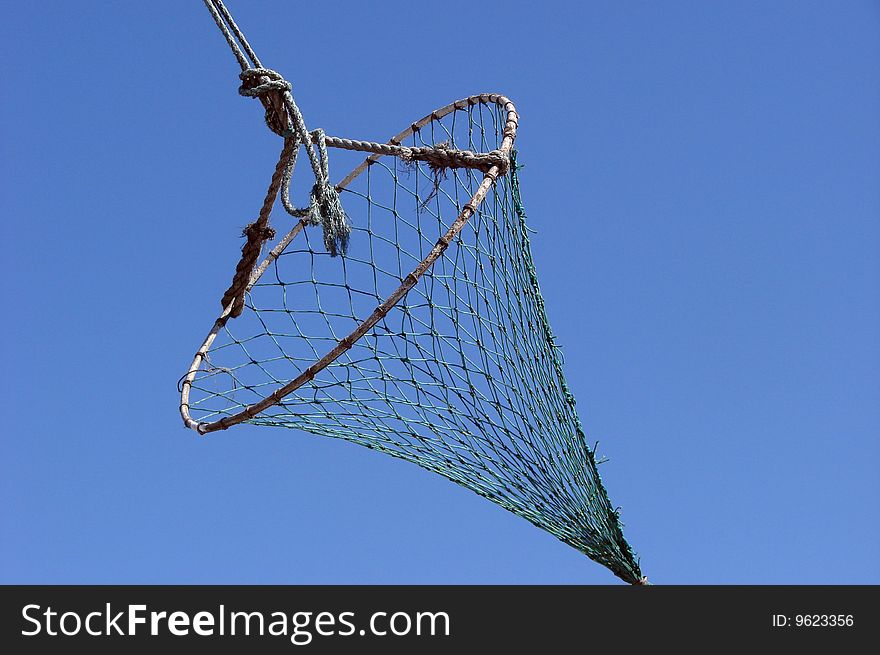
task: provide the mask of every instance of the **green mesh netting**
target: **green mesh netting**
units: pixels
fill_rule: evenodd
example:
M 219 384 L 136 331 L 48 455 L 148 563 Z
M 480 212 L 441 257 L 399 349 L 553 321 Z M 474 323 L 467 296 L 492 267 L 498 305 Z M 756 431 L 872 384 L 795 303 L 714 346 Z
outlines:
M 534 270 L 514 157 L 509 174 L 501 176 L 447 250 L 383 319 L 311 380 L 248 421 L 253 424 L 293 428 L 320 435 L 344 439 L 418 464 L 478 493 L 561 539 L 632 584 L 641 580 L 639 565 L 623 536 L 617 511 L 610 504 L 563 376 L 561 362 L 547 319 Z M 346 337 L 406 279 L 446 232 L 485 177 L 482 171 L 465 168 L 437 170 L 427 164 L 377 156 L 340 194 L 353 228 L 347 254 L 333 258 L 325 250 L 320 228 L 307 227 L 295 237 L 248 291 L 245 312 L 238 319 L 218 322 L 218 333 L 192 380 L 187 406 L 193 419 L 207 424 L 239 413 L 297 377 Z M 506 117 L 501 107 L 480 102 L 452 112 L 416 130 L 403 146 L 437 146 L 485 152 L 500 148 Z

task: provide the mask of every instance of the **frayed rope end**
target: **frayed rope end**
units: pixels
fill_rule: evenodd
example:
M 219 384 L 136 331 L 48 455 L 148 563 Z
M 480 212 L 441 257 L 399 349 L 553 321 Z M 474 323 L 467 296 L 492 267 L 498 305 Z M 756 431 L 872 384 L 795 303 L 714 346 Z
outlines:
M 323 225 L 324 241 L 325 246 L 332 257 L 347 253 L 351 226 L 336 189 L 332 185 L 315 184 L 312 189 L 310 197 L 310 205 L 309 220 L 312 225 Z

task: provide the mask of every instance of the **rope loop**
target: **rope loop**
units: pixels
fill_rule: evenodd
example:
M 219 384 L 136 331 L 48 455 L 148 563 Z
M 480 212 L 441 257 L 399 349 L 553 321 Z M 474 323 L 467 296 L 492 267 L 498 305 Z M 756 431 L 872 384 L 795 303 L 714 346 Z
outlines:
M 298 218 L 305 219 L 310 225 L 323 227 L 324 244 L 331 256 L 346 252 L 352 228 L 348 217 L 344 210 L 337 189 L 330 183 L 329 166 L 329 157 L 327 149 L 327 137 L 321 128 L 308 132 L 309 138 L 318 151 L 318 160 L 316 181 L 311 190 L 309 207 L 297 208 L 291 203 L 289 196 L 289 187 L 295 161 L 295 155 L 288 160 L 282 179 L 281 192 L 282 205 L 287 213 Z M 296 130 L 289 128 L 281 134 L 297 148 L 301 142 L 300 134 Z
M 323 130 L 319 128 L 309 133 L 314 143 L 317 147 L 320 169 L 320 177 L 316 176 L 316 183 L 311 191 L 309 219 L 312 224 L 319 224 L 323 225 L 324 243 L 331 256 L 346 252 L 351 231 L 351 226 L 336 189 L 329 181 L 329 158 L 326 141 L 326 136 Z

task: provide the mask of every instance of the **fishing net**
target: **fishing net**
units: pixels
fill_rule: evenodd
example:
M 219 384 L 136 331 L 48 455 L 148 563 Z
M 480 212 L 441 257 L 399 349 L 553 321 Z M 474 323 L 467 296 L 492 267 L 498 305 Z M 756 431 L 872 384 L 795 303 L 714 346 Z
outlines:
M 334 187 L 345 214 L 345 234 L 320 218 L 320 191 L 313 189 L 311 211 L 294 209 L 287 197 L 293 154 L 305 140 L 291 128 L 277 130 L 285 137 L 285 150 L 273 181 L 282 180 L 284 205 L 295 217 L 259 262 L 235 275 L 248 281 L 241 290 L 225 294 L 222 311 L 183 379 L 181 409 L 186 424 L 204 434 L 241 423 L 292 428 L 352 442 L 415 463 L 485 497 L 551 533 L 632 584 L 642 581 L 639 565 L 622 533 L 618 512 L 610 503 L 598 472 L 594 450 L 587 444 L 547 318 L 531 255 L 513 142 L 518 120 L 513 104 L 503 96 L 483 93 L 434 111 L 389 141 L 387 155 L 378 143 L 357 148 L 372 153 Z M 364 144 L 312 134 L 322 171 L 328 172 L 326 148 Z M 243 247 L 243 262 L 250 244 L 271 241 L 272 229 L 267 229 Z

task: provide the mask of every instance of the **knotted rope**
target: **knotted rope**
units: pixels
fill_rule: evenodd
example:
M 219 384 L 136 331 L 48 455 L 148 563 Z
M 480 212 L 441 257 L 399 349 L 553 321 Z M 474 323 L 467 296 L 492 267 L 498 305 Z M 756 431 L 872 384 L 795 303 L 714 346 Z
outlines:
M 284 137 L 285 142 L 258 219 L 245 229 L 246 242 L 231 285 L 221 300 L 224 307 L 233 302 L 231 317 L 239 316 L 243 308 L 243 296 L 263 245 L 274 233 L 269 226 L 269 214 L 280 189 L 283 176 L 288 180 L 292 174 L 299 145 L 304 145 L 315 177 L 308 214 L 309 222 L 323 225 L 325 244 L 332 257 L 345 252 L 351 228 L 335 187 L 330 183 L 328 159 L 324 142 L 319 143 L 319 154 L 314 151 L 312 136 L 306 126 L 302 115 L 292 96 L 292 85 L 277 72 L 264 67 L 221 0 L 203 0 L 242 68 L 239 92 L 242 96 L 258 98 L 265 108 L 265 121 L 270 130 Z
M 448 168 L 471 168 L 480 170 L 496 179 L 510 170 L 508 156 L 500 150 L 483 153 L 455 149 L 440 145 L 432 147 L 408 147 L 393 143 L 385 144 L 326 136 L 322 130 L 309 131 L 292 94 L 292 86 L 280 73 L 264 67 L 221 0 L 203 0 L 241 67 L 239 94 L 246 97 L 258 98 L 265 109 L 265 123 L 270 130 L 284 138 L 284 145 L 258 219 L 244 229 L 246 241 L 231 284 L 221 299 L 224 308 L 232 301 L 231 317 L 240 316 L 244 306 L 244 298 L 255 266 L 266 241 L 274 237 L 274 231 L 269 225 L 271 210 L 280 190 L 283 207 L 291 215 L 323 228 L 324 244 L 331 257 L 346 253 L 351 225 L 342 205 L 338 191 L 330 182 L 328 147 L 396 156 L 406 162 L 425 161 L 438 177 Z M 305 147 L 315 179 L 310 195 L 309 207 L 295 208 L 289 198 L 289 189 L 300 145 Z
M 225 308 L 229 303 L 233 303 L 229 316 L 236 318 L 243 312 L 245 293 L 255 266 L 262 250 L 263 244 L 275 236 L 275 231 L 269 224 L 270 214 L 289 163 L 293 159 L 298 145 L 294 138 L 287 138 L 285 143 L 257 220 L 247 226 L 242 233 L 247 239 L 242 249 L 242 255 L 237 265 L 232 283 L 221 299 L 221 306 Z
M 239 76 L 242 81 L 238 91 L 240 95 L 259 99 L 266 109 L 265 121 L 270 130 L 281 136 L 289 127 L 289 121 L 285 110 L 283 93 L 292 91 L 292 85 L 279 74 L 271 69 L 253 68 L 247 68 Z
M 279 164 L 285 168 L 284 178 L 288 182 L 284 184 L 285 210 L 297 217 L 306 216 L 311 224 L 323 226 L 325 246 L 332 256 L 346 252 L 351 228 L 335 187 L 330 183 L 329 168 L 329 159 L 323 131 L 309 132 L 300 111 L 291 94 L 292 85 L 275 71 L 259 67 L 244 70 L 240 75 L 242 83 L 239 89 L 240 95 L 259 98 L 266 109 L 265 122 L 272 131 L 284 137 L 286 142 L 294 138 L 296 145 L 304 144 L 316 180 L 310 195 L 310 207 L 306 210 L 291 210 L 289 199 L 289 182 L 295 166 L 295 155 L 285 158 L 283 153 Z M 314 146 L 318 149 L 317 155 Z
M 436 145 L 432 147 L 411 147 L 394 144 L 370 142 L 330 136 L 325 136 L 326 146 L 355 151 L 368 152 L 376 154 L 397 156 L 405 162 L 424 161 L 433 169 L 460 168 L 472 168 L 487 173 L 494 166 L 498 167 L 497 177 L 508 173 L 510 164 L 508 155 L 497 149 L 484 153 L 478 153 L 468 150 L 457 150 L 444 145 Z

